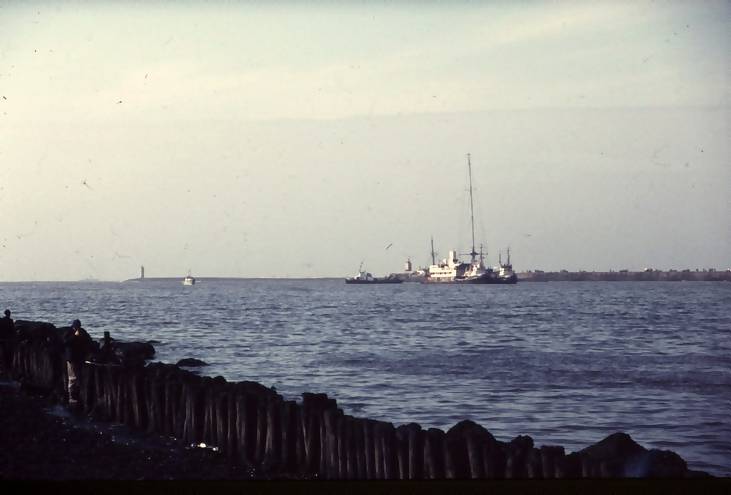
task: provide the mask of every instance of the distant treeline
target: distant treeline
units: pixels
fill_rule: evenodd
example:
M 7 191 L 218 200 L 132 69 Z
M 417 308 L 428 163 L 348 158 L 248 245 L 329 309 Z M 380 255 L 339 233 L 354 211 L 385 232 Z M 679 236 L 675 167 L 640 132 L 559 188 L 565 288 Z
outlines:
M 626 270 L 603 272 L 586 271 L 572 272 L 564 270 L 556 272 L 546 272 L 538 270 L 518 273 L 518 281 L 523 282 L 579 281 L 731 281 L 731 270 L 719 271 L 713 269 L 705 270 L 672 270 L 666 271 L 649 269 L 641 272 L 635 272 Z

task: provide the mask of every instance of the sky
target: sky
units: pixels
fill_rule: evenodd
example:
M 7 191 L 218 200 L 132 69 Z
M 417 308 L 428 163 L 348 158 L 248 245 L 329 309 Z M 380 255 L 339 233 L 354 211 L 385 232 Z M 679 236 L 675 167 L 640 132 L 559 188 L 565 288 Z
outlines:
M 408 257 L 419 267 L 429 264 L 431 237 L 441 259 L 450 250 L 470 252 L 467 153 L 472 155 L 476 244 L 485 246 L 488 263 L 496 265 L 499 251 L 510 246 L 515 270 L 568 270 L 731 268 L 730 2 L 319 2 L 0 2 L 0 281 L 122 280 L 138 276 L 140 264 L 153 276 L 286 277 L 342 277 L 352 275 L 361 263 L 376 276 L 399 271 Z

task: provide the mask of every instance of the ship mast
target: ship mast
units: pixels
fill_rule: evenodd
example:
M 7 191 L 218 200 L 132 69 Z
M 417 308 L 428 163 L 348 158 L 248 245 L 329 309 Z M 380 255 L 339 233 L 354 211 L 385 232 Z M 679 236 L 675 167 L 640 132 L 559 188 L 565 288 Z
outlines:
M 473 201 L 472 177 L 471 170 L 471 162 L 470 158 L 471 156 L 468 152 L 467 156 L 468 160 L 469 183 L 470 205 L 471 226 L 472 242 L 472 248 L 470 253 L 471 257 L 471 262 L 474 263 L 477 255 L 478 254 L 475 250 L 474 220 Z
M 436 252 L 435 254 L 433 239 L 433 235 L 431 238 L 431 251 L 432 265 L 436 265 L 435 256 Z

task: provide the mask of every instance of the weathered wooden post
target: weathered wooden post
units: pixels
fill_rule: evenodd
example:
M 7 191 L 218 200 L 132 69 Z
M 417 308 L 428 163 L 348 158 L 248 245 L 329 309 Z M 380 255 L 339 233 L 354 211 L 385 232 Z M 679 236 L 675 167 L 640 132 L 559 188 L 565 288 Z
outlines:
M 225 451 L 230 458 L 234 458 L 238 457 L 238 447 L 239 443 L 238 438 L 238 423 L 236 402 L 237 402 L 237 383 L 233 383 L 228 386 L 228 396 L 226 413 L 227 419 L 226 432 Z
M 398 463 L 396 453 L 396 438 L 395 429 L 392 423 L 386 422 L 381 422 L 380 425 L 381 450 L 382 454 L 382 472 L 383 479 L 398 479 Z
M 256 448 L 257 428 L 258 420 L 257 416 L 258 408 L 258 401 L 256 395 L 246 390 L 242 387 L 239 387 L 236 400 L 237 422 L 237 432 L 239 459 L 246 465 L 250 465 L 254 464 L 256 455 Z
M 353 418 L 353 423 L 352 427 L 353 431 L 355 458 L 355 470 L 357 479 L 367 479 L 366 460 L 367 456 L 365 442 L 365 420 L 361 418 Z
M 580 478 L 582 474 L 582 460 L 581 456 L 578 452 L 574 452 L 567 455 L 559 461 L 557 470 L 558 478 L 563 479 L 573 479 Z
M 497 448 L 497 440 L 483 427 L 469 420 L 463 420 L 453 427 L 446 433 L 446 453 L 445 460 L 447 477 L 480 479 L 486 477 L 486 464 L 485 447 Z
M 322 437 L 322 462 L 320 468 L 320 474 L 326 479 L 338 479 L 338 458 L 337 418 L 339 410 L 329 408 L 322 411 L 322 428 L 321 433 Z
M 180 396 L 181 385 L 178 379 L 177 373 L 179 370 L 176 366 L 172 365 L 165 374 L 163 390 L 164 396 L 164 408 L 163 433 L 172 436 L 177 435 L 180 407 Z
M 229 392 L 230 388 L 228 383 L 224 382 L 216 387 L 214 399 L 215 415 L 215 435 L 214 444 L 223 452 L 228 454 L 228 412 Z
M 543 477 L 543 473 L 541 459 L 541 454 L 540 450 L 534 447 L 529 450 L 526 457 L 525 464 L 525 468 L 528 479 L 539 479 Z
M 597 462 L 585 455 L 581 455 L 581 478 L 597 478 L 599 475 L 599 467 Z
M 299 435 L 299 422 L 297 417 L 298 407 L 295 401 L 283 401 L 280 406 L 281 418 L 281 469 L 287 473 L 294 473 L 297 469 L 297 439 Z
M 544 479 L 551 479 L 559 477 L 558 475 L 559 467 L 561 460 L 565 455 L 565 452 L 563 446 L 543 446 L 540 448 L 541 456 L 542 474 Z
M 344 479 L 353 480 L 359 477 L 357 469 L 357 452 L 355 434 L 355 418 L 349 415 L 345 415 L 342 419 L 342 432 L 343 440 L 344 460 L 343 475 Z
M 116 367 L 112 369 L 116 377 L 114 398 L 115 402 L 113 408 L 114 413 L 113 416 L 114 421 L 123 424 L 127 424 L 127 413 L 129 404 L 127 394 L 127 374 L 125 369 L 121 367 L 117 368 Z
M 323 443 L 325 441 L 323 433 L 324 426 L 322 424 L 322 411 L 330 407 L 336 406 L 335 401 L 331 401 L 325 394 L 303 393 L 301 420 L 302 442 L 302 453 L 304 456 L 304 463 L 299 465 L 304 466 L 305 473 L 312 475 L 323 475 L 322 467 L 325 465 L 324 458 L 325 452 Z
M 254 460 L 256 464 L 261 464 L 264 460 L 266 448 L 267 422 L 267 418 L 268 398 L 261 393 L 257 393 L 257 405 L 256 416 L 257 420 L 256 427 L 256 435 L 254 455 Z
M 105 370 L 104 385 L 105 391 L 104 396 L 105 400 L 104 405 L 104 412 L 106 417 L 110 420 L 116 420 L 115 416 L 117 399 L 116 395 L 117 391 L 117 383 L 116 367 L 109 367 Z
M 408 455 L 407 460 L 407 479 L 424 479 L 424 472 L 423 468 L 424 464 L 424 432 L 419 424 L 413 423 L 404 426 L 406 435 L 407 445 L 407 451 Z
M 146 396 L 146 401 L 148 421 L 147 433 L 162 432 L 163 398 L 162 385 L 160 376 L 162 364 L 154 364 L 147 367 L 145 392 Z
M 424 477 L 427 479 L 443 479 L 445 475 L 444 464 L 444 445 L 445 435 L 443 431 L 435 428 L 431 428 L 426 431 L 424 439 Z
M 470 468 L 468 464 L 468 459 L 466 441 L 463 434 L 463 423 L 459 423 L 448 430 L 445 436 L 444 462 L 445 466 L 445 477 L 448 479 L 465 479 L 470 477 Z
M 270 397 L 266 404 L 266 424 L 264 462 L 267 470 L 276 470 L 281 468 L 281 453 L 282 442 L 281 419 L 281 401 Z
M 183 407 L 185 418 L 183 424 L 183 433 L 182 437 L 187 444 L 196 444 L 200 443 L 203 436 L 203 403 L 201 385 L 202 380 L 198 377 L 192 374 L 187 374 L 182 387 Z
M 96 401 L 95 394 L 95 387 L 94 378 L 95 374 L 94 369 L 96 366 L 88 363 L 84 363 L 81 368 L 81 371 L 79 379 L 80 383 L 80 401 L 83 413 L 90 413 L 93 409 Z
M 365 479 L 376 479 L 376 459 L 374 447 L 374 429 L 375 421 L 365 418 L 361 420 L 363 436 L 363 446 L 365 470 Z
M 503 479 L 506 475 L 506 449 L 504 444 L 496 442 L 487 442 L 483 444 L 482 449 L 484 473 L 486 479 Z
M 132 387 L 130 395 L 132 401 L 133 413 L 133 426 L 140 430 L 144 430 L 147 425 L 147 417 L 146 412 L 144 384 L 145 383 L 144 376 L 146 371 L 143 367 L 139 367 L 133 372 L 131 385 Z
M 506 468 L 505 477 L 509 479 L 519 479 L 527 477 L 526 461 L 528 454 L 533 447 L 533 441 L 532 437 L 520 435 L 507 444 Z

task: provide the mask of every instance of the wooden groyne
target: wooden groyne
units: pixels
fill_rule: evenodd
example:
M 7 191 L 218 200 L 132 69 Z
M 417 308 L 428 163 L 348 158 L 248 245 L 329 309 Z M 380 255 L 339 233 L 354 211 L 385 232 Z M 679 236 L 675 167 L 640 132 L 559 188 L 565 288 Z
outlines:
M 150 352 L 144 344 L 116 344 L 121 364 L 86 362 L 81 371 L 79 410 L 100 419 L 124 424 L 132 429 L 171 436 L 187 444 L 214 447 L 233 462 L 252 467 L 273 477 L 333 479 L 472 479 L 640 477 L 691 477 L 705 474 L 688 470 L 685 461 L 674 452 L 644 449 L 624 433 L 616 433 L 581 451 L 567 454 L 562 446 L 536 446 L 530 436 L 519 436 L 509 442 L 497 441 L 487 429 L 471 421 L 461 421 L 447 431 L 412 423 L 395 427 L 392 423 L 356 417 L 344 413 L 335 400 L 322 393 L 303 393 L 301 402 L 285 399 L 271 389 L 255 382 L 228 382 L 222 377 L 202 377 L 171 364 L 157 363 L 143 364 L 134 354 Z M 61 402 L 65 398 L 66 368 L 63 361 L 60 330 L 47 323 L 17 321 L 20 339 L 15 345 L 10 373 L 23 387 L 44 393 Z

